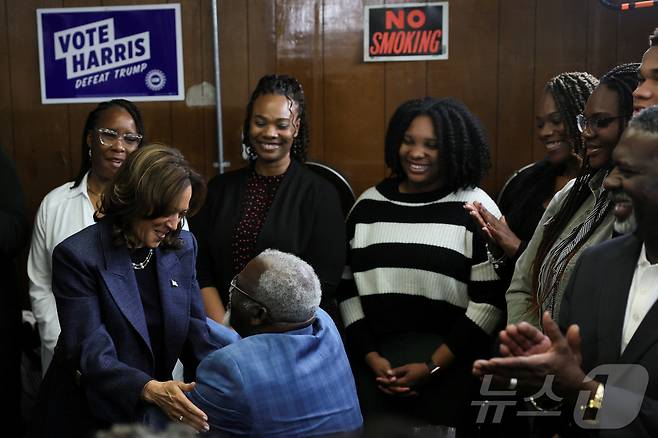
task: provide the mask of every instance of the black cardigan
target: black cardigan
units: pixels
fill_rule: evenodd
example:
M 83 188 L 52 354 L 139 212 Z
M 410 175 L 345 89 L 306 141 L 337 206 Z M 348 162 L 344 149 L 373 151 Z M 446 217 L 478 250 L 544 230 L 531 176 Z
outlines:
M 304 165 L 293 159 L 285 176 L 278 189 L 256 242 L 256 252 L 271 248 L 297 255 L 312 266 L 320 279 L 323 293 L 321 306 L 333 316 L 337 315 L 334 294 L 335 289 L 340 279 L 345 260 L 345 233 L 344 220 L 338 196 L 334 188 L 326 180 L 315 174 Z M 246 167 L 217 176 L 209 182 L 207 198 L 202 209 L 190 222 L 190 228 L 198 240 L 197 274 L 200 287 L 216 287 L 219 291 L 222 302 L 227 305 L 229 284 L 233 276 L 231 244 L 233 228 L 240 218 L 245 189 L 252 167 Z

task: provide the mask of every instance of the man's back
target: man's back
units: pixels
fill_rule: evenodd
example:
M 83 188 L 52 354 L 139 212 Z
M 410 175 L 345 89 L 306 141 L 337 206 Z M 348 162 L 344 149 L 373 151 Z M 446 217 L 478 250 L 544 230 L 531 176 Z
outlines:
M 362 420 L 353 377 L 339 334 L 331 318 L 322 310 L 318 308 L 316 321 L 310 326 L 289 332 L 257 334 L 237 341 L 210 354 L 200 365 L 197 372 L 197 385 L 189 398 L 208 415 L 212 431 L 220 431 L 233 435 L 272 437 L 315 436 L 357 430 L 362 426 Z M 225 328 L 220 326 L 218 335 L 223 337 Z

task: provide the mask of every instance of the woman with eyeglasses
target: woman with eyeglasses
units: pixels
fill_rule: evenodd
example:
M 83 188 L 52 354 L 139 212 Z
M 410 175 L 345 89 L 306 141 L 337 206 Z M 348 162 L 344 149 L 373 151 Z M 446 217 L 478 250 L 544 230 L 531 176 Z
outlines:
M 538 106 L 536 118 L 537 137 L 546 149 L 546 157 L 516 172 L 505 185 L 499 198 L 499 208 L 505 217 L 499 219 L 489 213 L 483 205 L 478 203 L 464 205 L 480 226 L 488 241 L 487 246 L 489 255 L 502 279 L 509 285 L 516 262 L 525 249 L 548 204 L 556 192 L 562 189 L 568 181 L 576 177 L 581 167 L 582 138 L 577 126 L 576 116 L 582 112 L 589 96 L 598 83 L 598 79 L 586 72 L 566 72 L 551 78 L 546 84 Z
M 141 422 L 160 425 L 163 412 L 169 420 L 186 424 L 198 431 L 208 430 L 207 416 L 190 402 L 184 393 L 194 389 L 194 384 L 171 379 L 178 357 L 184 365 L 186 381 L 193 381 L 199 361 L 218 347 L 211 341 L 195 272 L 196 240 L 183 226 L 184 218 L 195 213 L 203 203 L 206 188 L 202 177 L 192 169 L 178 150 L 163 145 L 155 144 L 141 148 L 130 155 L 103 192 L 95 223 L 61 242 L 53 251 L 53 290 L 62 327 L 53 360 L 44 378 L 35 409 L 30 437 L 67 437 L 90 436 L 92 432 L 119 423 Z
M 82 132 L 80 169 L 74 181 L 66 183 L 54 189 L 44 197 L 36 214 L 28 261 L 29 293 L 33 312 L 38 325 L 41 342 L 41 356 L 42 374 L 45 374 L 52 358 L 60 327 L 52 289 L 51 255 L 56 245 L 71 235 L 94 223 L 93 217 L 100 204 L 100 195 L 130 153 L 140 147 L 143 142 L 144 128 L 140 111 L 132 102 L 120 99 L 100 103 L 96 108 L 89 113 Z
M 517 262 L 510 286 L 506 295 L 509 325 L 525 321 L 539 327 L 543 311 L 549 311 L 555 321 L 558 317 L 561 300 L 574 267 L 580 255 L 585 248 L 610 238 L 613 233 L 614 218 L 612 212 L 613 206 L 602 184 L 612 165 L 611 155 L 633 112 L 632 94 L 637 85 L 637 69 L 640 64 L 625 64 L 616 67 L 604 75 L 589 98 L 582 114 L 577 117 L 577 123 L 583 139 L 583 163 L 579 175 L 554 196 L 549 204 L 526 249 Z

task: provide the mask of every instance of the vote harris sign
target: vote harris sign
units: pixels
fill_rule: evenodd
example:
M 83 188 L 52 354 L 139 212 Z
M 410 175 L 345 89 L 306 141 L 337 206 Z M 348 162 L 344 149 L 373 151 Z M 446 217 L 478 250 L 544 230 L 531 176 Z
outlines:
M 139 101 L 184 100 L 184 82 L 180 4 L 156 5 L 44 9 L 37 9 L 37 19 L 42 103 L 98 102 L 115 98 L 122 98 Z
M 448 2 L 436 2 L 432 3 L 415 3 L 395 4 L 380 6 L 365 6 L 364 11 L 364 61 L 368 62 L 379 61 L 400 61 L 448 59 Z

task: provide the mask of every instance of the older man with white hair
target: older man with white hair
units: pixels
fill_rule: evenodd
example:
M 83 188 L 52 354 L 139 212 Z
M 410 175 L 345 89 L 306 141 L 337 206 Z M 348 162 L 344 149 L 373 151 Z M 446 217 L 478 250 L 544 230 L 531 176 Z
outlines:
M 231 282 L 228 314 L 225 321 L 242 337 L 238 340 L 230 329 L 221 326 L 213 327 L 214 334 L 222 339 L 226 346 L 210 354 L 198 367 L 196 387 L 188 397 L 207 414 L 211 431 L 241 436 L 275 437 L 316 436 L 356 433 L 361 429 L 362 421 L 354 381 L 342 342 L 333 321 L 319 306 L 321 295 L 320 283 L 312 267 L 296 256 L 274 250 L 266 250 L 249 262 L 243 270 Z

